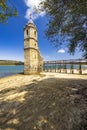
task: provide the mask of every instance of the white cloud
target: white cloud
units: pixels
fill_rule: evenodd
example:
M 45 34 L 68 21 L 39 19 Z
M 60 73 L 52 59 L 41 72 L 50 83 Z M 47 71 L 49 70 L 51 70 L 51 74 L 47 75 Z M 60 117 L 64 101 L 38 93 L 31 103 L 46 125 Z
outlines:
M 38 7 L 39 3 L 43 0 L 25 0 L 26 5 L 29 7 L 33 8 L 34 6 Z
M 63 49 L 61 49 L 56 52 L 60 53 L 65 53 L 65 50 Z
M 46 55 L 41 56 L 44 58 L 44 61 L 49 61 L 50 60 L 50 56 Z
M 24 0 L 25 3 L 28 8 L 26 12 L 25 18 L 29 20 L 30 19 L 30 15 L 31 13 L 32 17 L 33 20 L 39 17 L 40 16 L 44 16 L 45 12 L 46 11 L 42 12 L 35 13 L 34 8 L 36 7 L 37 9 L 40 3 L 41 2 L 45 0 Z

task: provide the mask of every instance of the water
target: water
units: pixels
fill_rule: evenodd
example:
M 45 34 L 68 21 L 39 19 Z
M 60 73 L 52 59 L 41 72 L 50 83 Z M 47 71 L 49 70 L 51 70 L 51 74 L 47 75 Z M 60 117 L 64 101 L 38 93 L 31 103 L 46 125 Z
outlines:
M 10 75 L 16 74 L 19 73 L 23 73 L 24 71 L 24 66 L 22 65 L 17 65 L 15 66 L 0 66 L 0 77 L 4 77 Z
M 46 69 L 65 69 L 63 68 L 65 67 L 62 63 L 60 67 L 60 65 L 50 64 L 45 64 L 43 67 L 44 71 Z M 73 69 L 79 69 L 79 65 L 75 64 L 73 65 Z M 81 69 L 87 70 L 87 65 L 81 65 Z M 66 67 L 66 69 L 71 69 L 71 65 L 69 64 L 67 64 Z
M 10 75 L 21 73 L 25 72 L 24 71 L 24 66 L 22 65 L 18 65 L 14 66 L 0 66 L 0 77 L 4 77 Z M 57 65 L 55 67 L 55 64 L 48 64 L 50 65 L 45 64 L 47 65 L 43 66 L 44 71 L 46 68 L 47 70 L 50 69 L 50 70 L 55 69 L 61 69 L 59 68 L 63 69 L 64 67 L 62 64 L 61 66 Z M 87 65 L 83 65 L 80 67 L 84 70 L 87 70 Z M 79 69 L 79 65 L 75 65 L 74 64 L 73 69 Z M 68 64 L 66 67 L 68 69 L 72 68 L 70 67 L 72 66 Z

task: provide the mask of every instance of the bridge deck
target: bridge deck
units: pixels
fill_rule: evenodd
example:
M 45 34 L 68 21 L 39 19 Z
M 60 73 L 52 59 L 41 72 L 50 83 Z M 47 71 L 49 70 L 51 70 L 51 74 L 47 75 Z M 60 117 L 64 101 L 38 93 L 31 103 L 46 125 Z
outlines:
M 77 60 L 62 60 L 50 61 L 44 61 L 44 64 L 80 64 L 87 65 L 87 60 L 79 59 L 75 59 Z

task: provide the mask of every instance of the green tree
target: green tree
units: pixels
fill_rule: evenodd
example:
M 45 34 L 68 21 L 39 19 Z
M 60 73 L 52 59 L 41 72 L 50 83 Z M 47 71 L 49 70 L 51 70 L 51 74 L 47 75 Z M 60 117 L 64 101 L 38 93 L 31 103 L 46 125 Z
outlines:
M 51 40 L 54 43 L 59 47 L 62 45 L 67 44 L 64 46 L 67 46 L 69 53 L 74 54 L 74 53 L 76 50 L 76 48 L 79 48 L 80 51 L 82 51 L 84 59 L 85 58 L 87 58 L 87 0 L 46 0 L 45 2 L 41 3 L 41 10 L 46 10 L 46 13 L 48 17 L 48 22 L 47 26 L 46 35 L 50 41 Z M 60 39 L 61 36 L 61 41 Z
M 16 16 L 18 15 L 18 13 L 13 3 L 9 0 L 0 0 L 0 23 L 6 22 L 7 21 L 9 17 Z

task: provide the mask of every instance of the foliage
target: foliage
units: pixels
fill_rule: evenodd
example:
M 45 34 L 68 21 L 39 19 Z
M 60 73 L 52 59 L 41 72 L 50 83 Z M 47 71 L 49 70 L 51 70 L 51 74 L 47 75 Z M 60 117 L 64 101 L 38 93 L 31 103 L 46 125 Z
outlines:
M 18 14 L 18 13 L 15 7 L 12 2 L 9 1 L 11 0 L 0 0 L 0 23 L 2 23 L 8 20 L 8 17 L 17 16 Z
M 46 13 L 48 17 L 48 23 L 47 25 L 48 27 L 46 31 L 46 35 L 48 38 L 50 40 L 55 43 L 56 43 L 56 46 L 60 47 L 60 46 L 65 44 L 66 42 L 66 45 L 69 51 L 69 53 L 74 54 L 75 51 L 78 47 L 80 51 L 82 51 L 84 58 L 87 58 L 87 0 L 44 0 L 46 1 L 41 3 L 42 9 L 42 10 L 46 10 Z M 61 41 L 60 39 L 61 36 Z

